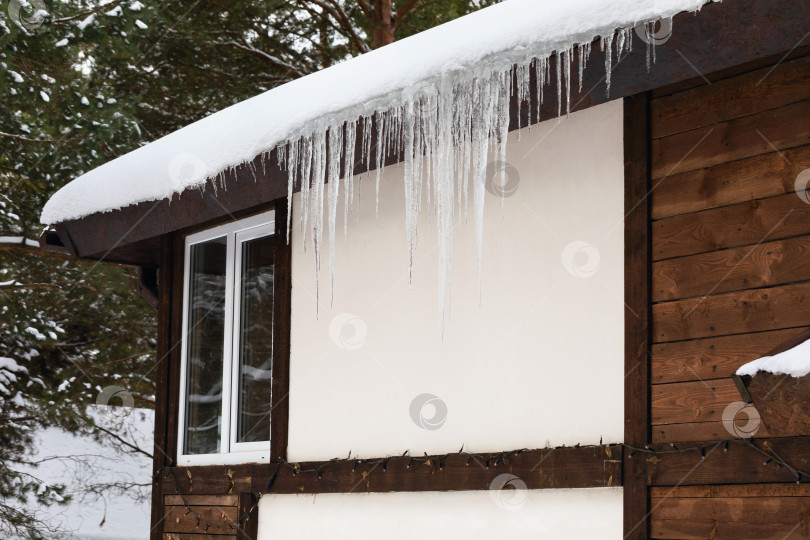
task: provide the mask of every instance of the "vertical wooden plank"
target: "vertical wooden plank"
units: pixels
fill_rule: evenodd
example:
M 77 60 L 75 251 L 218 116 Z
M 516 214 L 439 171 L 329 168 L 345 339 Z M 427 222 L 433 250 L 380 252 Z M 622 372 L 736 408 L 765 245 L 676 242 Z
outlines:
M 624 443 L 642 448 L 650 439 L 650 327 L 651 296 L 650 219 L 649 196 L 650 160 L 649 96 L 644 93 L 624 99 L 625 228 L 625 416 Z M 631 452 L 625 451 L 623 456 L 624 538 L 634 540 L 649 539 L 649 500 L 645 469 L 645 460 L 640 456 L 631 457 Z
M 162 536 L 162 521 L 164 517 L 162 484 L 159 472 L 162 468 L 171 464 L 166 453 L 167 440 L 170 436 L 168 430 L 169 405 L 168 401 L 169 391 L 169 377 L 170 327 L 172 303 L 173 261 L 173 244 L 171 235 L 163 235 L 160 240 L 160 261 L 158 281 L 158 308 L 157 353 L 155 372 L 155 404 L 154 415 L 155 421 L 153 455 L 153 477 L 157 476 L 159 480 L 153 483 L 152 490 L 151 530 L 150 535 L 151 540 L 160 540 Z
M 249 493 L 239 494 L 239 499 L 237 517 L 241 520 L 237 535 L 237 540 L 256 540 L 258 532 L 258 516 L 257 497 L 253 494 Z
M 272 371 L 271 453 L 270 460 L 275 463 L 286 458 L 288 425 L 289 393 L 290 332 L 291 310 L 291 245 L 287 241 L 287 212 L 286 199 L 281 199 L 275 204 L 276 242 L 274 288 L 274 321 L 273 330 L 274 347 Z

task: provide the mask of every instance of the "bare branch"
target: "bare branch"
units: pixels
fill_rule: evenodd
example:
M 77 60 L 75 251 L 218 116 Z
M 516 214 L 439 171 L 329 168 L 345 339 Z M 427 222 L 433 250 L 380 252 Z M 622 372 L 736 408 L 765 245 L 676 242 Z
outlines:
M 12 134 L 4 132 L 0 132 L 0 137 L 6 137 L 26 142 L 47 143 L 54 143 L 54 141 L 49 139 L 42 139 L 26 137 L 21 135 Z
M 145 456 L 151 459 L 153 458 L 153 455 L 149 453 L 137 446 L 122 438 L 118 435 L 100 426 L 96 425 L 93 427 L 105 433 L 113 438 L 125 446 L 128 447 L 137 453 L 143 454 Z
M 368 45 L 357 33 L 349 18 L 338 3 L 334 0 L 298 0 L 298 3 L 304 5 L 305 9 L 311 12 L 305 5 L 307 1 L 311 2 L 319 6 L 328 14 L 332 16 L 348 37 L 363 54 L 372 50 Z

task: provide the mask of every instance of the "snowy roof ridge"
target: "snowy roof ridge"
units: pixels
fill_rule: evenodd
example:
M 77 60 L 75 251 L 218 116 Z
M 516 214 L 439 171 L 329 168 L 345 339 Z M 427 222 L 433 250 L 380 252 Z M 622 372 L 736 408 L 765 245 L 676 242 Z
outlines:
M 707 3 L 719 0 L 653 0 L 641 3 L 636 0 L 567 0 L 563 2 L 540 2 L 536 0 L 508 0 L 270 90 L 211 115 L 88 172 L 59 190 L 46 204 L 40 217 L 43 224 L 50 225 L 143 202 L 162 200 L 187 189 L 201 186 L 207 181 L 287 142 L 388 108 L 402 100 L 413 89 L 448 74 L 472 78 L 500 66 L 525 63 L 534 58 L 542 59 L 600 37 L 611 37 L 616 31 L 688 11 L 697 11 Z

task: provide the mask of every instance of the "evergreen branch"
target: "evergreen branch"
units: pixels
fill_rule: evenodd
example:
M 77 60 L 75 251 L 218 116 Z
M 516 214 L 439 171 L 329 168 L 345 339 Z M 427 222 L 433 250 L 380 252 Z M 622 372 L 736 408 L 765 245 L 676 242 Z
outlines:
M 407 4 L 401 7 L 400 9 L 396 11 L 393 23 L 394 30 L 398 29 L 398 28 L 402 22 L 411 11 L 416 7 L 420 0 L 410 0 Z
M 54 141 L 50 139 L 42 139 L 26 137 L 21 135 L 12 134 L 0 131 L 0 137 L 6 137 L 26 142 L 45 143 L 49 143 L 53 145 Z
M 102 10 L 115 7 L 121 4 L 122 0 L 120 0 L 100 5 L 90 10 L 76 14 L 71 16 L 53 20 L 52 19 L 51 24 L 62 24 L 73 21 L 79 19 L 83 19 Z
M 217 45 L 230 45 L 259 56 L 282 68 L 286 69 L 298 77 L 304 77 L 306 74 L 294 66 L 286 62 L 281 59 L 255 47 L 247 41 L 244 35 L 241 35 L 242 43 L 233 40 L 225 42 L 218 42 Z

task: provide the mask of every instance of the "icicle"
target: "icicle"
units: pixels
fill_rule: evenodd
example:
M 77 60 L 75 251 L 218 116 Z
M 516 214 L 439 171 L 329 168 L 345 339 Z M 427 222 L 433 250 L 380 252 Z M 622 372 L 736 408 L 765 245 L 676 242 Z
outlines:
M 564 52 L 558 51 L 555 63 L 556 78 L 557 88 L 557 114 L 558 120 L 561 115 L 562 97 L 562 84 L 561 69 L 561 65 L 563 61 L 562 55 L 564 55 Z
M 297 177 L 299 165 L 298 154 L 298 149 L 300 144 L 300 140 L 290 141 L 286 146 L 288 154 L 286 161 L 286 167 L 288 175 L 287 219 L 287 243 L 290 244 L 290 236 L 292 212 L 292 205 L 293 193 Z M 283 150 L 277 152 L 278 156 L 282 154 Z
M 563 52 L 564 69 L 564 73 L 566 89 L 566 112 L 567 116 L 570 116 L 571 108 L 571 65 L 573 49 Z
M 412 287 L 413 261 L 416 244 L 417 211 L 414 166 L 414 158 L 418 150 L 414 149 L 414 104 L 412 99 L 406 102 L 404 113 L 404 165 L 406 240 L 408 247 L 408 255 L 409 259 L 408 268 L 409 282 L 408 280 L 409 291 Z
M 584 73 L 590 54 L 591 47 L 591 43 L 590 42 L 579 45 L 579 92 L 582 92 L 584 79 Z
M 379 208 L 379 193 L 381 177 L 384 160 L 384 148 L 385 144 L 384 137 L 385 131 L 384 127 L 385 121 L 385 114 L 377 110 L 374 115 L 374 122 L 376 130 L 376 170 L 375 215 L 378 218 Z
M 310 188 L 312 181 L 311 175 L 313 154 L 313 135 L 309 135 L 298 140 L 302 144 L 301 163 L 301 211 L 302 219 L 301 223 L 303 248 L 306 251 L 308 233 L 308 226 L 310 203 Z
M 316 266 L 316 304 L 319 308 L 319 279 L 323 232 L 324 193 L 326 176 L 327 140 L 327 130 L 322 128 L 315 131 L 313 138 L 313 154 L 311 195 L 313 240 Z
M 334 270 L 335 256 L 337 209 L 340 180 L 340 165 L 343 143 L 342 136 L 343 130 L 342 126 L 332 126 L 328 132 L 328 160 L 327 167 L 328 201 L 329 238 L 330 246 L 330 259 L 329 264 L 331 289 L 330 302 L 330 307 L 333 303 L 334 295 Z
M 357 120 L 347 121 L 346 126 L 344 154 L 344 176 L 345 180 L 344 189 L 344 245 L 346 245 L 348 240 L 348 216 L 350 208 L 353 206 L 354 194 L 354 176 Z
M 606 86 L 607 97 L 609 97 L 611 84 L 612 64 L 612 51 L 613 33 L 603 37 L 601 41 L 601 48 L 605 55 Z

